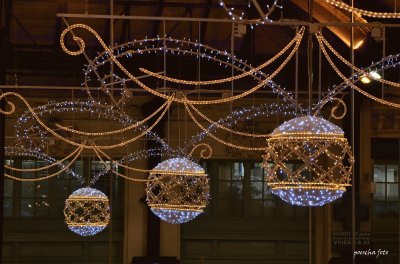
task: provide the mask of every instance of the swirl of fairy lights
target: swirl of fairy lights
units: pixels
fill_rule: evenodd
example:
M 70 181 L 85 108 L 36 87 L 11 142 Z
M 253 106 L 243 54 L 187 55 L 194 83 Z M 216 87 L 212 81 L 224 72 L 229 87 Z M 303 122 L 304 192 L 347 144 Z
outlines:
M 22 178 L 16 177 L 10 174 L 6 173 L 4 173 L 4 176 L 11 179 L 18 181 L 31 182 L 35 182 L 39 181 L 46 180 L 50 179 L 54 177 L 59 176 L 59 174 L 64 172 L 68 170 L 80 155 L 83 149 L 82 147 L 79 147 L 77 152 L 73 154 L 75 155 L 71 161 L 67 164 L 63 164 L 57 172 L 41 177 L 37 178 Z M 16 169 L 9 166 L 6 168 L 10 170 L 14 170 Z M 58 163 L 58 165 L 61 165 L 63 163 Z
M 261 18 L 252 20 L 255 25 L 257 25 L 260 23 L 264 24 L 265 22 L 266 21 L 271 22 L 273 21 L 269 18 L 272 13 L 277 9 L 275 8 L 281 9 L 283 8 L 282 3 L 281 1 L 277 0 L 269 0 L 272 1 L 271 5 L 267 4 L 266 5 L 266 11 Z M 245 16 L 245 12 L 241 12 L 241 14 L 240 15 L 236 14 L 235 9 L 232 7 L 227 6 L 223 0 L 219 0 L 219 5 L 225 10 L 229 17 L 233 20 L 243 20 Z M 252 0 L 248 0 L 247 8 L 251 8 L 252 2 Z M 251 27 L 253 28 L 253 26 L 251 23 Z
M 190 140 L 185 146 L 183 152 L 186 153 L 189 148 L 197 144 L 205 139 L 209 134 L 207 133 L 214 133 L 218 129 L 224 127 L 223 130 L 240 135 L 242 133 L 235 130 L 228 130 L 226 129 L 234 126 L 240 122 L 250 120 L 257 117 L 265 117 L 275 115 L 295 116 L 302 115 L 306 114 L 307 110 L 297 108 L 296 106 L 288 103 L 284 104 L 271 103 L 269 104 L 265 104 L 258 106 L 245 107 L 234 111 L 224 118 L 222 118 L 215 122 L 213 122 L 204 130 L 197 134 L 192 136 Z M 260 135 L 250 134 L 254 137 L 263 137 L 268 135 Z
M 213 104 L 226 103 L 234 101 L 244 97 L 254 92 L 268 84 L 268 82 L 282 70 L 293 56 L 295 54 L 295 50 L 292 50 L 288 56 L 276 70 L 264 80 L 257 85 L 246 91 L 236 95 L 221 99 L 207 100 L 190 100 L 187 98 L 181 98 L 171 95 L 159 92 L 149 87 L 143 83 L 136 77 L 130 73 L 130 71 L 126 69 L 116 57 L 113 52 L 105 43 L 96 31 L 90 27 L 86 25 L 82 24 L 74 24 L 65 29 L 60 40 L 61 46 L 64 51 L 68 54 L 73 55 L 80 55 L 76 52 L 71 52 L 65 45 L 64 41 L 65 33 L 71 31 L 76 28 L 81 28 L 86 30 L 93 34 L 110 58 L 111 62 L 112 62 L 130 79 L 134 82 L 140 87 L 150 93 L 161 98 L 175 102 L 186 104 Z
M 150 39 L 137 40 L 114 47 L 115 58 L 120 58 L 124 56 L 129 58 L 136 54 L 143 54 L 153 52 L 159 52 L 163 51 L 167 52 L 190 55 L 214 61 L 226 67 L 232 67 L 238 71 L 245 72 L 243 74 L 230 78 L 233 79 L 238 79 L 250 75 L 259 82 L 261 82 L 269 76 L 261 71 L 255 71 L 254 68 L 226 51 L 221 51 L 200 43 L 191 41 L 186 39 L 182 40 L 170 38 L 165 38 L 165 46 L 158 47 L 159 42 L 163 41 L 163 38 L 158 37 Z M 87 68 L 85 71 L 85 79 L 91 80 L 89 74 L 98 67 L 102 66 L 111 61 L 108 51 L 104 51 L 99 54 Z M 265 85 L 270 87 L 274 93 L 276 93 L 282 96 L 284 101 L 287 100 L 297 105 L 296 101 L 291 94 L 271 80 L 269 80 Z M 302 36 L 302 31 L 300 31 L 293 40 L 272 59 L 263 64 L 258 67 L 260 69 L 266 66 L 279 57 L 296 41 L 296 45 L 294 49 L 297 49 Z M 194 84 L 208 84 L 209 81 L 201 81 Z M 215 80 L 214 81 L 224 82 L 226 79 Z M 171 47 L 167 45 L 178 45 L 178 47 Z M 124 83 L 131 81 L 129 80 L 124 80 Z M 89 94 L 91 89 L 86 89 Z M 172 79 L 176 82 L 180 79 Z M 188 83 L 192 84 L 193 82 Z
M 272 63 L 280 57 L 292 46 L 296 43 L 295 47 L 296 51 L 303 37 L 305 28 L 303 26 L 293 39 L 279 52 L 275 56 L 264 63 L 254 68 L 239 75 L 234 76 L 226 78 L 213 80 L 203 81 L 191 81 L 173 78 L 166 76 L 161 75 L 143 68 L 139 70 L 151 76 L 168 81 L 181 84 L 192 85 L 211 85 L 229 82 L 240 79 L 247 76 L 252 75 L 257 72 L 266 67 Z
M 20 99 L 25 105 L 31 113 L 33 117 L 40 126 L 56 138 L 64 142 L 74 146 L 82 147 L 85 149 L 94 149 L 94 146 L 84 143 L 79 143 L 68 139 L 62 136 L 46 125 L 41 119 L 35 111 L 30 105 L 24 97 L 17 93 L 13 92 L 7 92 L 0 95 L 0 100 L 8 96 L 14 96 Z M 161 120 L 168 110 L 170 105 L 172 101 L 170 99 L 167 104 L 162 111 L 159 117 L 148 127 L 144 130 L 138 135 L 116 144 L 111 145 L 107 145 L 97 146 L 98 148 L 103 149 L 112 149 L 125 146 L 128 144 L 133 142 L 141 138 L 152 130 Z M 8 111 L 0 109 L 0 113 L 3 114 L 9 115 L 13 113 L 12 111 Z M 8 103 L 14 105 L 9 100 Z
M 50 164 L 54 164 L 57 163 L 57 166 L 61 169 L 62 169 L 66 166 L 62 163 L 58 163 L 56 159 L 39 150 L 35 149 L 21 148 L 23 147 L 17 146 L 6 146 L 5 149 L 5 155 L 10 157 L 14 156 L 25 157 L 32 157 L 45 161 Z M 85 181 L 80 175 L 76 173 L 71 169 L 67 169 L 65 172 L 71 177 L 76 178 L 82 185 Z M 5 167 L 6 169 L 10 169 L 9 167 Z
M 400 54 L 387 56 L 378 62 L 373 64 L 365 69 L 361 69 L 353 65 L 342 57 L 337 52 L 333 52 L 333 47 L 329 46 L 328 47 L 341 61 L 355 70 L 357 71 L 349 78 L 343 75 L 336 65 L 334 63 L 328 53 L 325 47 L 322 35 L 317 34 L 317 39 L 319 43 L 320 48 L 330 65 L 341 78 L 344 82 L 339 85 L 328 91 L 328 92 L 313 108 L 313 112 L 316 113 L 320 111 L 323 105 L 330 101 L 344 90 L 349 87 L 359 92 L 365 96 L 373 100 L 385 105 L 391 106 L 396 108 L 400 108 L 400 104 L 395 103 L 376 97 L 365 91 L 356 85 L 355 84 L 360 80 L 362 76 L 370 76 L 369 73 L 372 70 L 378 72 L 391 68 L 397 67 L 400 63 Z M 388 83 L 393 86 L 398 87 L 400 84 L 386 80 L 379 79 L 375 79 L 376 81 L 380 81 L 383 83 Z
M 74 101 L 52 102 L 48 104 L 35 107 L 33 109 L 42 119 L 46 114 L 57 113 L 66 113 L 70 112 L 81 113 L 88 113 L 91 115 L 95 115 L 100 118 L 116 121 L 125 127 L 131 126 L 137 123 L 144 123 L 142 121 L 137 122 L 127 115 L 120 112 L 107 105 L 94 101 Z M 15 126 L 16 130 L 16 134 L 18 145 L 23 143 L 17 139 L 21 139 L 27 140 L 31 138 L 28 133 L 34 127 L 38 130 L 37 126 L 23 127 L 30 121 L 34 120 L 34 118 L 30 111 L 26 111 L 22 116 L 18 118 Z M 157 135 L 151 131 L 146 134 L 147 138 L 154 140 L 169 151 L 174 151 Z M 45 130 L 40 130 L 39 133 L 44 142 L 47 138 Z M 140 124 L 136 129 L 142 131 L 147 129 L 147 126 Z M 65 127 L 58 125 L 58 127 Z
M 244 72 L 245 73 L 234 77 L 231 79 L 238 79 L 250 75 L 259 82 L 260 82 L 269 76 L 261 71 L 255 70 L 252 66 L 232 55 L 226 51 L 221 51 L 200 43 L 184 39 L 185 40 L 174 39 L 170 37 L 165 39 L 158 37 L 156 38 L 139 40 L 135 40 L 115 47 L 114 52 L 116 58 L 120 58 L 125 57 L 130 58 L 135 54 L 144 54 L 152 52 L 167 52 L 190 55 L 214 61 L 226 67 L 231 67 L 238 71 Z M 90 90 L 88 84 L 91 80 L 90 73 L 97 70 L 100 67 L 111 61 L 108 51 L 104 51 L 95 57 L 85 71 L 85 82 L 86 90 L 90 95 Z M 297 105 L 296 101 L 291 94 L 271 80 L 265 84 L 271 88 L 273 92 L 282 96 L 284 101 L 286 100 Z M 266 66 L 279 57 L 295 42 L 301 42 L 302 32 L 302 29 L 289 44 L 272 59 L 256 68 L 260 69 Z M 195 84 L 208 84 L 209 81 L 201 81 Z M 131 80 L 128 80 L 123 79 L 124 85 Z M 221 80 L 213 80 L 222 82 L 226 81 L 226 79 Z M 178 45 L 178 47 L 171 47 L 168 45 Z M 162 42 L 163 46 L 159 47 L 160 42 Z M 178 79 L 174 79 L 175 82 L 180 80 Z M 102 83 L 102 87 L 106 84 Z

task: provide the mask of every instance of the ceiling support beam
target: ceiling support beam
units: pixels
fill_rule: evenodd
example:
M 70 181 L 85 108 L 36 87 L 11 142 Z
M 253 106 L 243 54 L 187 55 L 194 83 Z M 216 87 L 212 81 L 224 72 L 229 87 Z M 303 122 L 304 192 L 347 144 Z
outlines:
M 183 17 L 167 17 L 145 16 L 132 16 L 114 15 L 112 16 L 114 19 L 129 20 L 135 20 L 152 21 L 156 20 L 163 21 L 175 21 L 198 22 L 204 22 L 227 23 L 254 24 L 254 21 L 245 19 L 238 21 L 229 19 L 207 18 Z M 335 21 L 333 22 L 313 23 L 313 25 L 321 27 L 335 26 L 336 27 L 391 27 L 393 28 L 400 27 L 400 24 L 392 23 L 368 22 L 343 22 Z M 264 21 L 265 25 L 286 26 L 310 26 L 312 23 L 304 21 L 288 20 L 280 20 L 278 21 Z M 58 13 L 56 17 L 73 18 L 98 19 L 110 19 L 111 15 L 107 15 L 81 14 L 74 14 Z

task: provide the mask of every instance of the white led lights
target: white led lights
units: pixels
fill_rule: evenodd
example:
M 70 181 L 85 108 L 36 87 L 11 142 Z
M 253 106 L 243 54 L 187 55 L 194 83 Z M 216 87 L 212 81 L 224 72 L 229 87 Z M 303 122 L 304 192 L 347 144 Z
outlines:
M 91 236 L 97 234 L 107 227 L 110 219 L 110 208 L 109 201 L 106 195 L 97 189 L 86 187 L 74 191 L 65 202 L 64 214 L 66 223 L 71 231 L 82 236 Z
M 346 191 L 345 187 L 350 185 L 350 180 L 352 168 L 354 161 L 353 155 L 341 128 L 320 117 L 310 116 L 302 116 L 288 121 L 277 128 L 271 133 L 271 137 L 267 139 L 268 145 L 264 157 L 264 166 L 266 173 L 266 181 L 271 188 L 273 193 L 290 204 L 304 206 L 320 206 L 338 199 Z
M 202 213 L 209 199 L 209 188 L 207 175 L 202 167 L 187 158 L 172 158 L 162 162 L 155 167 L 150 173 L 146 188 L 147 198 L 147 203 L 150 207 L 153 213 L 157 215 L 160 219 L 172 224 L 179 224 L 187 222 L 195 218 Z

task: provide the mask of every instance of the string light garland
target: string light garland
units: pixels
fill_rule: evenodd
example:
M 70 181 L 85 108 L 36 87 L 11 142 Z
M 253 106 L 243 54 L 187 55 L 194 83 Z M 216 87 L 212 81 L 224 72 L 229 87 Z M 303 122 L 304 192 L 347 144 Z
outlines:
M 219 128 L 223 126 L 227 128 L 232 127 L 239 123 L 251 120 L 257 117 L 266 117 L 275 115 L 294 116 L 292 117 L 306 114 L 306 110 L 297 108 L 296 105 L 280 103 L 281 104 L 273 103 L 264 104 L 257 106 L 245 107 L 238 109 L 234 111 L 226 117 L 222 118 L 208 126 L 206 129 L 195 135 L 191 139 L 186 145 L 185 148 L 186 149 L 204 140 L 208 135 L 207 131 L 211 133 L 215 132 Z M 243 133 L 238 131 L 234 130 L 232 131 Z
M 261 151 L 265 150 L 265 147 L 251 147 L 243 146 L 227 142 L 221 139 L 214 135 L 208 130 L 203 126 L 201 124 L 195 117 L 190 109 L 193 106 L 191 105 L 185 104 L 185 108 L 191 118 L 198 127 L 209 136 L 220 143 L 229 147 L 243 150 L 254 151 Z
M 267 184 L 271 187 L 272 193 L 276 195 L 286 202 L 294 205 L 305 206 L 321 206 L 334 200 L 342 196 L 346 190 L 345 187 L 350 185 L 351 174 L 354 161 L 353 154 L 342 129 L 320 117 L 306 115 L 304 116 L 292 119 L 284 123 L 273 131 L 270 138 L 267 141 L 266 153 L 263 157 L 263 167 L 265 168 Z
M 375 12 L 362 9 L 353 7 L 349 5 L 344 2 L 335 0 L 325 0 L 326 2 L 335 6 L 338 8 L 345 10 L 351 13 L 354 13 L 360 16 L 372 17 L 375 18 L 400 18 L 400 13 L 388 12 Z
M 221 51 L 198 42 L 184 39 L 176 39 L 166 36 L 163 38 L 159 37 L 155 38 L 147 38 L 140 40 L 135 40 L 113 47 L 114 58 L 121 58 L 132 59 L 134 55 L 148 54 L 152 52 L 156 53 L 171 53 L 171 55 L 188 55 L 195 56 L 200 59 L 206 59 L 209 61 L 213 61 L 226 68 L 230 67 L 237 71 L 245 73 L 254 69 L 251 65 L 226 51 Z M 95 78 L 98 78 L 99 67 L 105 66 L 112 61 L 107 51 L 103 51 L 88 64 L 85 73 L 85 80 L 84 84 L 88 94 L 92 98 L 88 84 L 91 80 L 90 73 L 96 73 Z M 285 88 L 278 85 L 270 79 L 265 85 L 271 88 L 273 92 L 278 94 L 291 103 L 301 108 L 293 97 L 290 92 L 286 91 Z M 251 77 L 260 82 L 269 76 L 261 71 L 256 71 Z M 125 79 L 113 74 L 114 78 L 122 79 L 125 88 L 131 80 Z M 103 87 L 111 84 L 103 80 L 97 79 Z M 188 91 L 181 90 L 181 92 L 189 94 L 198 90 Z M 117 81 L 112 84 L 118 84 Z M 122 93 L 127 92 L 123 90 Z
M 83 52 L 81 49 L 75 52 L 71 51 L 65 46 L 64 39 L 66 33 L 76 28 L 81 28 L 86 30 L 93 34 L 110 58 L 111 61 L 130 79 L 140 87 L 152 94 L 159 97 L 164 99 L 169 100 L 180 103 L 197 104 L 213 104 L 226 103 L 234 101 L 244 97 L 254 92 L 263 87 L 275 76 L 282 70 L 293 56 L 295 54 L 295 50 L 292 50 L 288 56 L 276 70 L 264 80 L 254 87 L 240 94 L 221 99 L 207 100 L 190 100 L 186 98 L 179 98 L 172 95 L 165 94 L 152 89 L 143 83 L 133 75 L 124 67 L 114 55 L 113 52 L 105 43 L 95 30 L 88 26 L 83 24 L 74 24 L 65 29 L 60 37 L 60 41 L 62 49 L 68 54 L 76 56 Z M 79 46 L 82 39 L 74 37 L 74 40 L 78 42 Z M 296 49 L 297 49 L 300 43 L 296 43 Z
M 207 175 L 202 167 L 185 157 L 179 157 L 166 160 L 160 163 L 150 172 L 149 179 L 146 186 L 146 201 L 152 212 L 164 221 L 173 224 L 181 224 L 192 220 L 201 214 L 206 206 L 209 199 L 209 188 Z
M 350 83 L 357 83 L 360 79 L 360 74 L 356 71 L 353 75 L 348 78 L 338 85 L 334 85 L 332 89 L 328 89 L 328 92 L 324 93 L 321 100 L 314 105 L 312 109 L 314 113 L 318 113 L 321 109 L 323 105 L 324 105 L 340 94 L 346 89 L 350 87 Z M 381 72 L 388 69 L 396 67 L 400 65 L 400 53 L 395 55 L 390 55 L 381 59 L 380 61 L 373 63 L 362 71 L 370 73 L 375 71 L 377 72 Z
M 64 214 L 66 223 L 71 231 L 81 236 L 92 236 L 102 231 L 108 226 L 110 219 L 110 206 L 108 197 L 102 192 L 94 188 L 86 187 L 74 191 L 65 202 Z
M 302 27 L 293 39 L 279 52 L 272 58 L 257 67 L 245 72 L 241 74 L 226 78 L 206 81 L 192 81 L 173 78 L 156 73 L 143 68 L 138 69 L 148 75 L 167 81 L 181 84 L 198 86 L 196 85 L 213 85 L 223 83 L 230 82 L 241 79 L 247 76 L 252 75 L 257 72 L 266 67 L 275 61 L 280 57 L 295 43 L 298 44 L 293 48 L 297 51 L 304 34 L 305 27 Z
M 391 102 L 388 101 L 377 97 L 370 94 L 359 87 L 352 82 L 347 80 L 346 75 L 345 77 L 334 63 L 329 55 L 326 50 L 322 42 L 321 38 L 317 35 L 317 39 L 318 41 L 322 52 L 329 63 L 334 70 L 344 82 L 345 80 L 349 86 L 350 87 L 355 90 L 367 97 L 384 105 L 387 105 L 396 108 L 400 108 L 400 104 Z
M 6 146 L 5 149 L 5 155 L 11 157 L 15 156 L 22 157 L 32 157 L 46 162 L 50 164 L 57 163 L 56 159 L 37 149 L 29 149 L 18 146 Z M 85 181 L 80 175 L 76 173 L 71 169 L 68 169 L 64 172 L 71 177 L 76 178 L 82 185 Z M 60 169 L 64 168 L 64 164 L 60 163 L 59 162 L 58 166 Z M 24 181 L 26 180 L 21 178 L 19 181 Z M 10 169 L 7 166 L 6 169 Z
M 86 142 L 80 143 L 76 142 L 68 139 L 62 136 L 46 125 L 40 118 L 24 97 L 17 93 L 13 92 L 7 92 L 0 95 L 0 100 L 5 97 L 10 96 L 14 96 L 20 99 L 27 107 L 36 121 L 40 124 L 39 125 L 52 135 L 63 142 L 74 146 L 81 147 L 84 149 L 94 149 L 95 147 L 92 145 L 84 143 Z M 129 139 L 116 144 L 111 145 L 107 145 L 97 146 L 96 148 L 101 149 L 112 149 L 122 147 L 139 139 L 152 130 L 160 121 L 168 110 L 170 105 L 172 101 L 170 99 L 167 105 L 162 112 L 160 116 L 156 119 L 152 125 L 147 128 L 138 135 Z M 12 108 L 9 111 L 0 109 L 0 114 L 10 115 L 10 114 L 14 113 L 15 109 L 15 105 L 11 102 L 7 101 L 8 105 Z
M 270 0 L 271 4 L 267 4 L 265 5 L 266 13 L 262 15 L 262 17 L 258 19 L 254 19 L 253 22 L 256 25 L 265 23 L 265 21 L 272 22 L 272 20 L 268 17 L 274 12 L 276 8 L 282 9 L 283 8 L 282 4 L 279 4 L 280 1 L 276 0 Z M 232 7 L 228 7 L 223 0 L 219 0 L 219 4 L 226 12 L 229 17 L 233 20 L 242 20 L 245 16 L 245 12 L 241 12 L 241 14 L 237 15 L 234 8 Z M 247 7 L 251 9 L 252 4 L 252 0 L 248 0 L 248 4 Z M 251 23 L 251 28 L 253 28 L 253 26 Z
M 11 179 L 18 181 L 25 182 L 34 182 L 46 180 L 50 179 L 57 176 L 61 173 L 69 169 L 71 166 L 80 155 L 83 149 L 83 148 L 79 147 L 77 152 L 75 156 L 67 165 L 63 165 L 61 168 L 61 169 L 56 172 L 42 177 L 36 178 L 21 178 L 13 176 L 7 173 L 4 173 L 4 176 Z M 8 167 L 9 170 L 12 167 Z

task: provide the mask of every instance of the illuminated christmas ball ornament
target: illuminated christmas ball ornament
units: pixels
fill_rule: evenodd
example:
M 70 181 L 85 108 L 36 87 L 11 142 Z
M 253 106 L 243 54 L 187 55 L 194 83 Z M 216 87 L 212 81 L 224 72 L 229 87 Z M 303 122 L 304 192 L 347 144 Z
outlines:
M 328 121 L 320 117 L 307 115 L 289 120 L 284 123 L 273 131 L 270 138 L 267 139 L 268 147 L 267 145 L 266 153 L 263 157 L 267 183 L 271 187 L 272 193 L 278 196 L 284 201 L 294 205 L 305 206 L 321 206 L 331 202 L 341 197 L 346 190 L 346 186 L 350 186 L 351 175 L 354 159 L 352 152 L 342 129 Z
M 187 222 L 195 218 L 200 215 L 207 204 L 209 196 L 209 191 L 208 178 L 203 168 L 194 162 L 186 158 L 179 157 L 166 160 L 158 164 L 150 173 L 148 182 L 146 187 L 147 199 L 147 203 L 154 214 L 164 221 L 173 224 L 179 224 Z
M 108 197 L 102 192 L 96 189 L 87 187 L 79 189 L 73 192 L 66 201 L 64 211 L 65 220 L 70 230 L 75 233 L 82 236 L 91 236 L 97 234 L 107 227 L 110 219 L 110 207 Z

